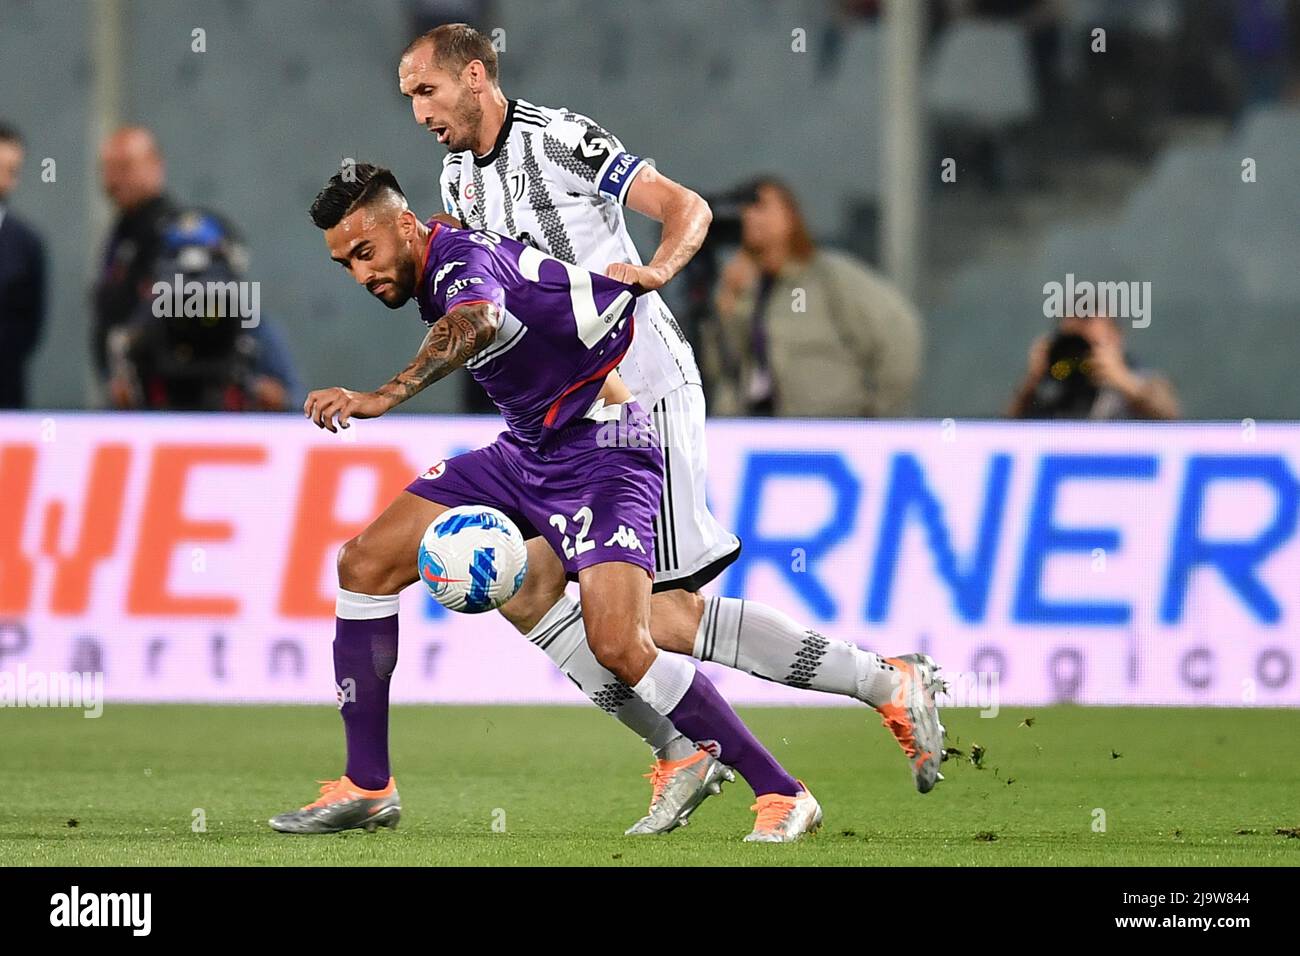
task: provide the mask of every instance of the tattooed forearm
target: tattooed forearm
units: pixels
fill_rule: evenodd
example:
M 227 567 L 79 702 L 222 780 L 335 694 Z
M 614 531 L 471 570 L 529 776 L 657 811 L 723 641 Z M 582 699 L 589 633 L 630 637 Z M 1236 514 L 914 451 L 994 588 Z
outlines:
M 497 323 L 495 307 L 485 302 L 470 306 L 456 308 L 436 322 L 429 330 L 416 356 L 407 367 L 378 389 L 377 393 L 391 399 L 395 405 L 405 401 L 458 368 L 489 344 L 494 337 Z

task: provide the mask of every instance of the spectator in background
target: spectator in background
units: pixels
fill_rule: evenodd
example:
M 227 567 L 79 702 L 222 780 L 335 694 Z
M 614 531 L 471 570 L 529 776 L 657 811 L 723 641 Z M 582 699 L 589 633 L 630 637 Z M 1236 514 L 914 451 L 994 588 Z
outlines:
M 0 121 L 0 408 L 22 408 L 27 406 L 26 366 L 38 343 L 45 313 L 45 258 L 43 245 L 38 235 L 8 208 L 8 198 L 17 184 L 24 157 L 24 145 L 19 133 L 12 127 Z
M 120 369 L 110 370 L 109 342 L 115 330 L 120 331 L 149 315 L 154 281 L 172 279 L 158 274 L 166 248 L 165 237 L 175 230 L 179 221 L 196 213 L 181 207 L 165 191 L 165 162 L 153 134 L 146 127 L 128 126 L 113 132 L 101 146 L 100 159 L 103 188 L 118 212 L 103 259 L 101 275 L 93 291 L 92 355 L 97 372 L 109 387 L 111 403 L 118 407 L 157 407 L 146 392 L 128 388 Z M 248 396 L 240 408 L 283 411 L 296 404 L 299 386 L 283 341 L 264 318 L 249 333 L 246 349 L 251 358 L 253 374 L 248 383 Z M 242 273 L 248 261 L 234 229 L 219 216 L 202 211 L 217 222 L 225 241 L 225 254 L 235 272 Z
M 719 414 L 855 417 L 899 416 L 908 410 L 919 370 L 921 323 L 917 310 L 897 288 L 848 255 L 814 246 L 795 196 L 783 182 L 765 176 L 754 185 L 753 200 L 741 210 L 741 248 L 723 267 L 715 304 L 719 316 L 711 337 L 702 331 L 701 357 L 717 386 L 712 409 Z
M 1013 398 L 1008 414 L 1013 418 L 1118 420 L 1135 419 L 1172 420 L 1180 416 L 1176 394 L 1170 381 L 1158 372 L 1142 367 L 1124 352 L 1122 326 L 1109 316 L 1067 317 L 1061 319 L 1055 332 L 1038 338 L 1030 348 L 1027 374 Z

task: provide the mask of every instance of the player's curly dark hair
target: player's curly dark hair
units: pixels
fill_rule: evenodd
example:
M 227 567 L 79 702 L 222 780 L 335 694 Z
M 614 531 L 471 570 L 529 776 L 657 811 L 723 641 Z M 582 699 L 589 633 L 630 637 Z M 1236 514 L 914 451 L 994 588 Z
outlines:
M 356 209 L 365 205 L 377 197 L 386 193 L 393 193 L 404 199 L 404 194 L 392 171 L 387 168 L 368 163 L 348 163 L 334 174 L 312 203 L 310 214 L 313 223 L 322 230 L 330 229 Z

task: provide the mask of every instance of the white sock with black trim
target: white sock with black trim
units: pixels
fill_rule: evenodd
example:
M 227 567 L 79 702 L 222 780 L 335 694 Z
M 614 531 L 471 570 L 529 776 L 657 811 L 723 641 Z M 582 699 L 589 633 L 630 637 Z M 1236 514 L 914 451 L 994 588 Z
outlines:
M 894 669 L 875 654 L 846 641 L 831 639 L 803 626 L 779 610 L 757 602 L 723 597 L 708 597 L 696 638 L 692 655 L 703 661 L 712 661 L 790 686 L 849 696 L 874 706 L 887 702 L 894 688 Z
M 697 748 L 694 743 L 677 731 L 673 724 L 638 696 L 635 692 L 599 663 L 587 642 L 580 604 L 566 593 L 542 618 L 526 637 L 537 646 L 601 709 L 617 719 L 648 743 L 660 760 L 678 760 L 693 755 Z

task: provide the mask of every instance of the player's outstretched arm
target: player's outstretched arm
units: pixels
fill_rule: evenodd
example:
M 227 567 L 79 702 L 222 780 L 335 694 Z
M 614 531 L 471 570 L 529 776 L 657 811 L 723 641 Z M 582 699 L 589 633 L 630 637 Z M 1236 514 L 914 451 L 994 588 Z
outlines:
M 332 432 L 348 427 L 349 418 L 364 419 L 378 417 L 457 369 L 493 341 L 499 324 L 499 310 L 491 303 L 480 302 L 455 307 L 431 326 L 419 350 L 407 367 L 373 392 L 357 392 L 339 387 L 316 390 L 308 394 L 303 413 L 320 427 Z
M 678 273 L 702 245 L 713 216 L 707 202 L 700 195 L 665 176 L 648 165 L 635 178 L 628 189 L 627 206 L 662 223 L 663 227 L 659 244 L 650 262 L 643 266 L 621 263 L 610 264 L 606 270 L 606 276 L 651 290 L 661 288 Z

